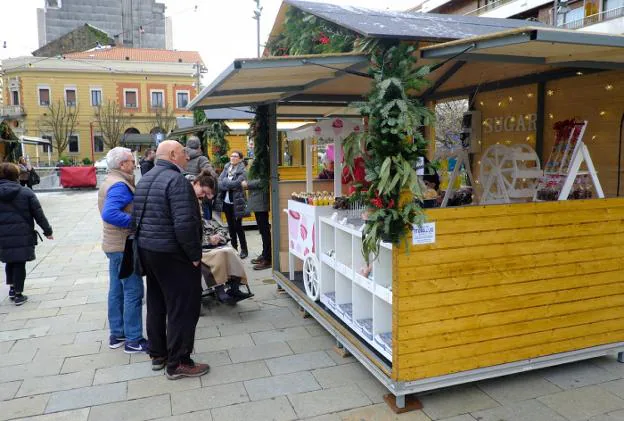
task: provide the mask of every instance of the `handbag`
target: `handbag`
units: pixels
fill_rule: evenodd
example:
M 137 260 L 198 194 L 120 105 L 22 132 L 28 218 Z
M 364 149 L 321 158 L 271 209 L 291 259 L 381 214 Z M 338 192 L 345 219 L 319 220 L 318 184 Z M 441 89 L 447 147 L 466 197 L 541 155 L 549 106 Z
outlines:
M 141 262 L 138 247 L 138 238 L 142 221 L 150 191 L 157 178 L 156 176 L 148 188 L 146 197 L 139 220 L 136 227 L 135 233 L 128 235 L 125 241 L 123 255 L 119 273 L 119 279 L 124 279 L 129 277 L 134 273 L 141 277 L 145 275 L 145 272 Z
M 29 180 L 31 185 L 36 185 L 40 184 L 40 177 L 33 167 L 30 171 L 29 176 Z

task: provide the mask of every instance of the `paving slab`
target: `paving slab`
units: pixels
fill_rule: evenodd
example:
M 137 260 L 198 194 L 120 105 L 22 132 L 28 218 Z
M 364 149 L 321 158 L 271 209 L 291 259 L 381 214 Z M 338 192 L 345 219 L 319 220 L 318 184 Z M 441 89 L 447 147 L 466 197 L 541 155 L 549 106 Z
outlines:
M 34 358 L 37 353 L 38 349 L 32 349 L 22 352 L 9 352 L 4 354 L 0 354 L 0 367 L 15 365 L 24 364 L 31 362 Z
M 50 329 L 50 327 L 36 327 L 32 328 L 28 328 L 12 330 L 4 331 L 0 331 L 0 341 L 10 341 L 31 338 L 41 337 L 46 335 Z
M 54 413 L 25 418 L 16 419 L 12 421 L 87 421 L 89 414 L 89 408 L 83 408 L 83 409 L 60 412 Z
M 419 399 L 423 405 L 423 412 L 433 420 L 436 420 L 486 409 L 498 407 L 498 403 L 474 385 L 464 385 L 434 392 L 430 394 L 419 396 Z
M 159 396 L 113 403 L 92 407 L 88 419 L 90 421 L 142 421 L 171 415 L 171 403 L 169 395 L 165 394 Z
M 286 341 L 290 348 L 297 354 L 315 351 L 328 350 L 332 350 L 336 345 L 336 341 L 334 337 L 328 336 L 318 336 L 316 337 L 312 337 L 290 340 Z
M 126 390 L 127 385 L 123 383 L 110 384 L 87 387 L 65 391 L 56 392 L 51 395 L 47 406 L 45 412 L 49 413 L 87 407 L 125 400 L 127 395 Z
M 293 354 L 291 348 L 285 342 L 277 342 L 275 343 L 271 343 L 247 347 L 229 349 L 228 352 L 233 363 L 244 362 L 279 357 Z
M 565 390 L 575 388 L 602 383 L 614 380 L 620 377 L 616 374 L 599 367 L 590 360 L 588 361 L 583 361 L 557 366 L 542 370 L 539 372 L 545 379 L 561 388 Z
M 260 344 L 274 342 L 285 342 L 291 340 L 304 338 L 311 339 L 312 337 L 305 327 L 301 326 L 297 327 L 270 330 L 272 331 L 267 331 L 251 333 L 252 338 L 255 344 Z
M 505 406 L 482 411 L 472 412 L 472 416 L 481 421 L 498 421 L 502 420 L 509 421 L 566 421 L 566 418 L 560 415 L 552 409 L 538 401 L 534 400 L 524 400 L 526 401 L 512 403 Z
M 334 366 L 335 364 L 333 360 L 323 351 L 312 352 L 280 357 L 266 360 L 266 364 L 273 375 L 287 374 L 299 371 L 305 371 L 325 367 Z
M 284 395 L 319 390 L 321 388 L 312 375 L 308 372 L 300 372 L 257 379 L 244 382 L 245 387 L 252 401 L 262 400 Z
M 135 399 L 189 390 L 202 388 L 202 386 L 200 378 L 185 378 L 173 381 L 167 379 L 162 371 L 159 376 L 155 377 L 144 378 L 128 381 L 128 399 Z
M 195 342 L 195 351 L 199 353 L 206 352 L 224 350 L 234 348 L 252 346 L 253 342 L 249 334 L 239 334 L 236 335 L 197 340 Z
M 606 414 L 604 414 L 593 417 L 588 420 L 591 421 L 624 421 L 624 410 L 618 410 L 620 411 L 616 411 Z
M 203 387 L 221 384 L 237 382 L 272 376 L 264 361 L 253 361 L 249 362 L 211 367 L 210 372 L 206 375 L 201 377 L 201 383 Z
M 163 376 L 161 371 L 153 371 L 151 368 L 151 361 L 147 361 L 133 364 L 119 365 L 112 367 L 99 368 L 95 372 L 95 376 L 93 382 L 94 385 L 100 384 L 113 383 L 149 377 Z
M 505 404 L 527 400 L 554 393 L 561 392 L 561 388 L 543 378 L 538 371 L 533 373 L 525 373 L 518 375 L 512 375 L 488 380 L 477 383 L 477 386 L 491 397 L 501 404 Z
M 17 418 L 43 414 L 45 407 L 50 397 L 49 394 L 29 397 L 19 398 L 7 401 L 0 401 L 0 420 L 8 420 Z
M 536 399 L 571 421 L 581 421 L 602 414 L 624 409 L 624 400 L 616 396 L 609 393 L 604 389 L 598 386 L 587 386 L 557 393 L 541 397 Z
M 189 413 L 161 418 L 157 419 L 153 421 L 214 421 L 211 414 L 211 410 L 203 410 L 201 411 L 197 411 Z
M 95 354 L 80 356 L 66 358 L 63 365 L 61 372 L 66 373 L 90 369 L 95 369 L 128 364 L 130 359 L 129 355 L 124 353 L 121 349 L 117 349 L 116 352 Z
M 14 381 L 12 382 L 0 383 L 0 401 L 9 400 L 13 398 L 16 394 L 21 385 L 22 381 Z
M 296 420 L 297 417 L 288 400 L 285 396 L 265 400 L 245 403 L 218 408 L 212 410 L 213 419 L 218 420 L 243 420 L 266 421 L 285 421 Z
M 18 397 L 54 392 L 86 387 L 92 385 L 94 374 L 94 370 L 87 370 L 74 373 L 40 377 L 25 379 L 16 395 Z
M 177 415 L 189 412 L 215 408 L 249 401 L 247 393 L 242 383 L 232 383 L 228 384 L 208 387 L 197 389 L 171 393 L 172 414 Z
M 266 331 L 270 331 L 274 329 L 274 326 L 269 322 L 265 322 L 259 321 L 257 322 L 252 322 L 240 323 L 224 325 L 218 325 L 216 326 L 221 336 L 228 336 L 240 334 L 245 333 L 252 333 Z
M 49 358 L 37 358 L 37 360 L 27 364 L 9 366 L 0 368 L 0 378 L 3 382 L 7 382 L 15 380 L 20 380 L 37 377 L 60 374 L 59 373 L 64 360 L 62 357 L 53 357 Z
M 388 406 L 388 405 L 384 403 L 346 411 L 340 412 L 336 414 L 341 421 L 360 421 L 364 420 L 369 421 L 430 421 L 429 417 L 419 410 L 399 415 L 395 414 Z
M 298 416 L 303 418 L 321 415 L 366 406 L 372 403 L 361 390 L 355 386 L 341 387 L 291 395 L 288 398 Z

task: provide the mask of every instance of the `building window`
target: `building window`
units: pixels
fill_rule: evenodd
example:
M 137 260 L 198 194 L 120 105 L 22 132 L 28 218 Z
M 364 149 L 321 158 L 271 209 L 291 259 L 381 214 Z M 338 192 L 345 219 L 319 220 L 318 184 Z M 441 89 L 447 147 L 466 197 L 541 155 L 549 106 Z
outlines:
M 12 92 L 11 90 L 12 101 L 12 105 L 20 105 L 19 91 L 15 90 L 13 90 Z
M 53 151 L 52 136 L 50 135 L 42 135 L 41 138 L 46 140 L 50 141 L 50 144 L 43 144 L 42 146 L 44 154 L 45 153 L 52 153 Z
M 50 89 L 48 88 L 40 88 L 38 89 L 39 99 L 39 105 L 42 106 L 49 106 L 50 104 Z
M 138 103 L 137 99 L 138 95 L 136 90 L 124 90 L 124 107 L 127 108 L 138 108 Z
M 65 99 L 67 106 L 76 106 L 77 104 L 77 99 L 76 90 L 73 88 L 67 88 L 69 89 L 65 89 Z
M 104 139 L 102 135 L 98 134 L 95 134 L 93 140 L 93 144 L 94 152 L 97 153 L 102 153 L 104 150 Z
M 581 6 L 570 10 L 563 14 L 559 13 L 557 16 L 557 20 L 558 26 L 562 26 L 562 25 L 581 20 L 584 18 L 584 9 L 581 4 Z
M 162 91 L 151 91 L 151 107 L 154 108 L 164 108 L 164 92 Z
M 189 92 L 187 91 L 177 91 L 176 98 L 177 103 L 176 107 L 179 109 L 186 108 L 189 102 Z
M 94 106 L 101 106 L 102 104 L 102 93 L 101 89 L 91 89 L 91 105 Z
M 604 2 L 603 9 L 605 12 L 608 11 L 615 9 L 623 8 L 624 6 L 624 0 L 605 0 Z
M 70 135 L 69 138 L 68 148 L 70 153 L 79 153 L 79 139 L 77 135 Z

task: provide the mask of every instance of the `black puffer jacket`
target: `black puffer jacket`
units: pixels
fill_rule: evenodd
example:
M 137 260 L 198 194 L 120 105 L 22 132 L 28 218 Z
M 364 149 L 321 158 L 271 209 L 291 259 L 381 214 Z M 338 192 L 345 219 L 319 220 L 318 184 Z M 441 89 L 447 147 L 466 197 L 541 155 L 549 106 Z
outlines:
M 34 226 L 33 218 L 42 229 L 45 236 L 52 236 L 52 229 L 45 216 L 36 195 L 29 189 L 21 186 L 16 182 L 5 180 L 0 180 L 0 262 L 20 262 L 31 261 L 35 259 L 35 246 L 33 234 Z
M 145 204 L 145 213 L 142 219 L 138 239 L 138 244 L 140 248 L 151 251 L 169 253 L 175 253 L 184 255 L 191 261 L 199 261 L 201 257 L 202 233 L 202 225 L 198 201 L 191 185 L 182 174 L 178 166 L 168 161 L 158 160 L 153 168 L 141 178 L 136 186 L 133 209 L 133 219 L 138 225 Z
M 231 165 L 229 162 L 225 166 L 218 179 L 218 189 L 219 191 L 216 202 L 215 209 L 222 210 L 222 206 L 227 190 L 230 194 L 230 200 L 234 207 L 234 215 L 238 218 L 246 216 L 247 212 L 247 206 L 245 193 L 242 187 L 241 182 L 246 179 L 245 167 L 243 163 L 239 163 L 233 171 L 233 178 L 231 181 L 228 177 L 228 172 Z

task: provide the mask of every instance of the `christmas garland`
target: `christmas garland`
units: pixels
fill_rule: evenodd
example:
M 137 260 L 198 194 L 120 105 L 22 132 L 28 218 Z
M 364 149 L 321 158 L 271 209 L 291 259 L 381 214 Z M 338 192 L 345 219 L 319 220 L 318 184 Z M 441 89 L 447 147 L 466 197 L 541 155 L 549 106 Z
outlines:
M 286 14 L 283 29 L 279 35 L 269 40 L 266 45 L 270 56 L 278 56 L 340 53 L 358 51 L 370 51 L 375 42 L 370 39 L 361 38 L 359 34 L 293 7 L 290 7 Z
M 268 109 L 265 105 L 257 107 L 255 117 L 251 120 L 248 132 L 248 136 L 254 140 L 254 159 L 249 171 L 249 179 L 260 179 L 263 188 L 268 189 L 270 171 L 269 154 L 269 138 L 268 115 Z
M 207 120 L 210 127 L 206 130 L 206 134 L 210 148 L 213 166 L 218 170 L 221 170 L 229 160 L 228 152 L 229 150 L 229 143 L 226 137 L 229 134 L 230 130 L 224 120 Z
M 368 130 L 346 144 L 345 156 L 354 156 L 353 150 L 359 147 L 361 140 L 365 146 L 366 181 L 370 183 L 366 191 L 361 188 L 356 196 L 368 206 L 368 213 L 363 235 L 363 255 L 367 260 L 378 255 L 381 240 L 397 244 L 404 240 L 414 224 L 420 225 L 425 221 L 424 213 L 415 198 L 422 199 L 421 185 L 414 167 L 419 158 L 425 156 L 427 144 L 421 129 L 434 121 L 434 114 L 423 104 L 408 93 L 421 91 L 428 83 L 425 77 L 429 72 L 429 67 L 415 68 L 414 47 L 403 44 L 390 48 L 383 53 L 374 55 L 370 73 L 374 76 L 374 84 L 366 102 L 359 104 L 362 115 L 368 119 Z

